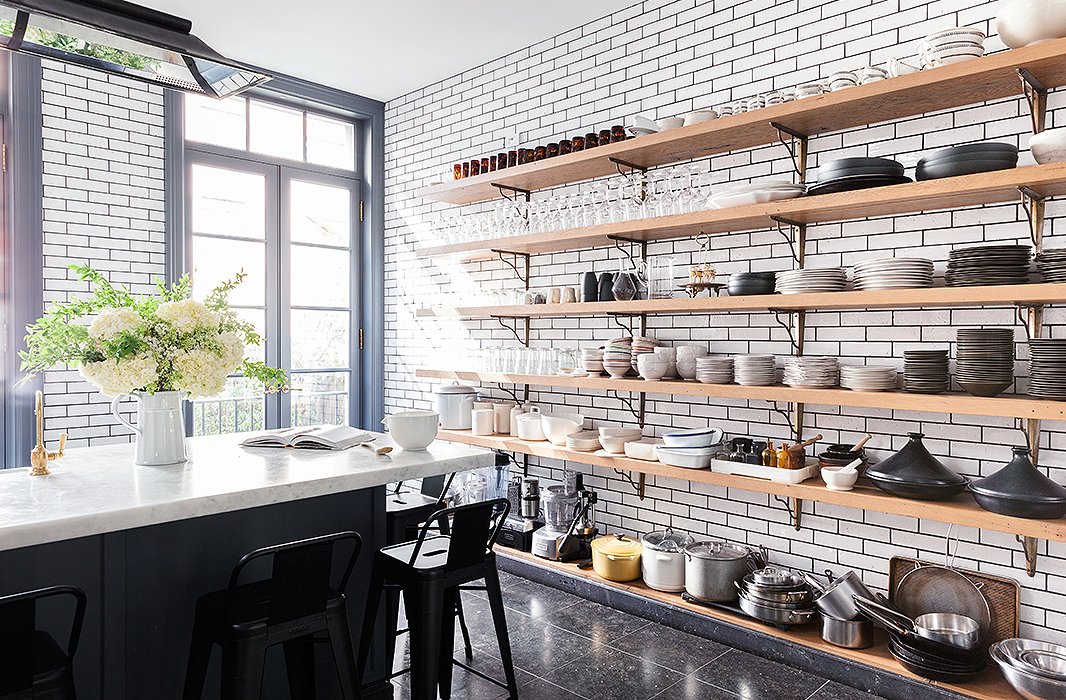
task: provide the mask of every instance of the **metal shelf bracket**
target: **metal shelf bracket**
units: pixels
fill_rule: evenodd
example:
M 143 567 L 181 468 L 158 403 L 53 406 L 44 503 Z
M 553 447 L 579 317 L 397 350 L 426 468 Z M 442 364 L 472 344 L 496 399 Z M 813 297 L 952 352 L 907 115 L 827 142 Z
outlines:
M 784 238 L 790 249 L 791 254 L 798 268 L 803 268 L 804 264 L 807 224 L 787 219 L 779 216 L 772 215 L 768 217 L 776 223 L 778 233 Z M 790 227 L 787 233 L 782 226 Z
M 779 403 L 775 400 L 772 400 L 767 403 L 771 404 L 771 410 L 781 416 L 785 421 L 785 422 L 791 426 L 792 422 L 792 410 L 793 404 L 790 402 L 786 404 L 787 408 L 781 408 Z
M 1035 134 L 1041 133 L 1045 127 L 1047 88 L 1026 69 L 1022 68 L 1017 70 L 1018 75 L 1021 81 L 1023 94 L 1029 106 L 1033 132 Z
M 529 346 L 529 319 L 525 317 L 515 317 L 499 316 L 494 315 L 489 317 L 498 322 L 500 326 L 512 332 L 518 342 L 526 346 Z M 517 329 L 520 318 L 525 321 L 524 328 L 524 334 L 520 334 Z M 507 323 L 507 319 L 513 321 L 513 325 Z
M 498 256 L 499 260 L 511 268 L 520 281 L 524 283 L 527 290 L 529 289 L 530 271 L 530 253 L 511 251 L 493 248 L 489 250 Z M 523 271 L 519 269 L 517 262 L 520 258 L 524 261 Z M 509 259 L 505 256 L 510 256 L 514 259 Z
M 791 498 L 786 499 L 775 495 L 771 497 L 785 508 L 789 519 L 789 523 L 793 526 L 796 531 L 801 530 L 802 520 L 802 499 L 795 498 Z
M 613 157 L 608 157 L 609 161 L 616 166 L 618 173 L 624 177 L 629 178 L 632 172 L 647 173 L 648 168 Z M 628 169 L 628 172 L 623 170 L 623 168 Z
M 772 120 L 769 125 L 778 132 L 778 138 L 780 142 L 788 151 L 800 184 L 805 183 L 808 142 L 808 135 L 788 127 Z
M 638 394 L 638 399 L 635 406 L 632 400 L 620 394 L 617 390 L 611 389 L 611 394 L 624 405 L 625 409 L 631 413 L 637 422 L 639 427 L 643 429 L 645 425 L 646 413 L 646 395 L 642 392 Z
M 646 474 L 641 472 L 635 481 L 630 473 L 619 469 L 614 469 L 614 472 L 634 489 L 638 496 L 639 500 L 644 500 L 646 495 Z
M 794 311 L 778 309 L 768 309 L 773 315 L 775 322 L 785 330 L 788 335 L 793 350 L 798 354 L 802 354 L 802 337 L 797 336 L 797 329 L 802 333 L 802 324 L 794 322 L 793 315 L 802 313 L 802 311 Z M 782 316 L 788 316 L 788 321 L 782 320 Z
M 1027 536 L 1015 535 L 1016 541 L 1021 544 L 1026 566 L 1026 572 L 1029 577 L 1035 577 L 1036 573 L 1038 558 L 1038 549 L 1039 539 Z
M 1019 186 L 1018 190 L 1020 195 L 1020 204 L 1028 220 L 1031 240 L 1037 253 L 1042 252 L 1042 242 L 1046 197 L 1025 186 Z
M 512 186 L 496 183 L 490 183 L 491 186 L 497 188 L 499 195 L 515 204 L 519 196 L 523 196 L 526 202 L 530 201 L 531 195 L 531 191 L 526 189 L 519 188 Z M 507 192 L 513 193 L 510 196 Z
M 607 239 L 612 241 L 615 247 L 627 257 L 632 265 L 636 268 L 643 264 L 646 260 L 647 256 L 647 241 L 627 237 L 618 235 L 608 235 Z M 634 246 L 637 250 L 639 254 L 634 254 Z

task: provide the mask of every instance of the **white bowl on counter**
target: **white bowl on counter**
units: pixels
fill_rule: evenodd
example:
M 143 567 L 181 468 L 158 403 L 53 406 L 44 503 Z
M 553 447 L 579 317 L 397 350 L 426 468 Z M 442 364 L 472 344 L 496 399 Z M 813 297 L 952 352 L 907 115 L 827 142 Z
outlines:
M 694 469 L 702 469 L 709 468 L 714 455 L 717 450 L 711 447 L 680 447 L 672 448 L 664 445 L 656 448 L 656 454 L 659 461 L 670 466 Z
M 583 430 L 585 418 L 577 414 L 570 414 L 558 413 L 554 414 L 542 413 L 540 415 L 544 435 L 554 445 L 565 445 L 568 436 Z
M 437 435 L 439 424 L 440 414 L 433 411 L 403 411 L 390 415 L 382 420 L 394 442 L 405 451 L 423 451 L 433 442 Z
M 647 461 L 658 461 L 657 448 L 664 445 L 661 439 L 649 438 L 626 442 L 624 446 L 625 456 L 635 459 Z
M 708 427 L 667 433 L 661 436 L 666 447 L 673 448 L 708 448 L 719 444 L 724 436 L 724 432 L 720 428 Z
M 1062 128 L 1047 129 L 1030 137 L 1030 148 L 1033 156 L 1037 163 L 1042 164 L 1066 161 L 1066 127 Z

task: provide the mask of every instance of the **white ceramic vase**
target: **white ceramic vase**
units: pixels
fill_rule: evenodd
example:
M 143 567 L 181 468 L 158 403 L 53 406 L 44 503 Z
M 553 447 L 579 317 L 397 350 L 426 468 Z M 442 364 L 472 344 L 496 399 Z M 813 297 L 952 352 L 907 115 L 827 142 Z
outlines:
M 186 462 L 185 441 L 185 429 L 182 409 L 186 394 L 180 391 L 166 391 L 153 394 L 136 391 L 133 395 L 137 400 L 137 421 L 136 425 L 128 421 L 119 413 L 118 404 L 126 395 L 115 397 L 111 404 L 112 411 L 118 421 L 135 432 L 137 436 L 135 464 L 146 466 L 176 464 Z

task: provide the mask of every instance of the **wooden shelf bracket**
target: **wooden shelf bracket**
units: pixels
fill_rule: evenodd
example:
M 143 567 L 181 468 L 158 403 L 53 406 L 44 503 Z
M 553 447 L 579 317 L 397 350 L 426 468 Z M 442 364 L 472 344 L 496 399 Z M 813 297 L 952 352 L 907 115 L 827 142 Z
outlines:
M 1033 133 L 1037 134 L 1043 132 L 1045 125 L 1047 89 L 1028 69 L 1021 68 L 1016 71 L 1021 81 L 1023 93 L 1029 107 L 1032 123 Z
M 776 121 L 771 121 L 769 125 L 777 131 L 779 141 L 788 151 L 800 184 L 805 182 L 808 145 L 808 135 L 788 127 Z
M 489 251 L 496 254 L 500 261 L 512 269 L 519 280 L 525 284 L 525 289 L 529 290 L 530 276 L 530 254 L 526 253 L 493 248 Z M 520 258 L 524 265 L 523 270 L 519 270 L 518 263 Z M 509 260 L 507 256 L 511 256 Z

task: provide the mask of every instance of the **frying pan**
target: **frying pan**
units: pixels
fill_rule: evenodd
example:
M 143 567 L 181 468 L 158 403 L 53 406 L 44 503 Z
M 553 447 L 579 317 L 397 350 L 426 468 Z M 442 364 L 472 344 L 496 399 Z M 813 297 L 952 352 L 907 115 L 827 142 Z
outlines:
M 946 566 L 921 564 L 899 579 L 892 602 L 904 615 L 913 619 L 927 613 L 953 613 L 969 617 L 977 621 L 983 638 L 987 638 L 991 627 L 991 614 L 988 602 L 980 590 L 980 586 L 955 569 Z
M 876 623 L 885 628 L 905 642 L 905 646 L 916 654 L 929 657 L 932 661 L 941 660 L 951 663 L 962 664 L 973 663 L 975 659 L 983 656 L 983 652 L 980 648 L 971 650 L 965 649 L 922 637 L 907 628 L 896 618 L 880 612 L 884 607 L 877 605 L 871 606 L 869 600 L 857 596 L 853 599 L 860 611 Z

